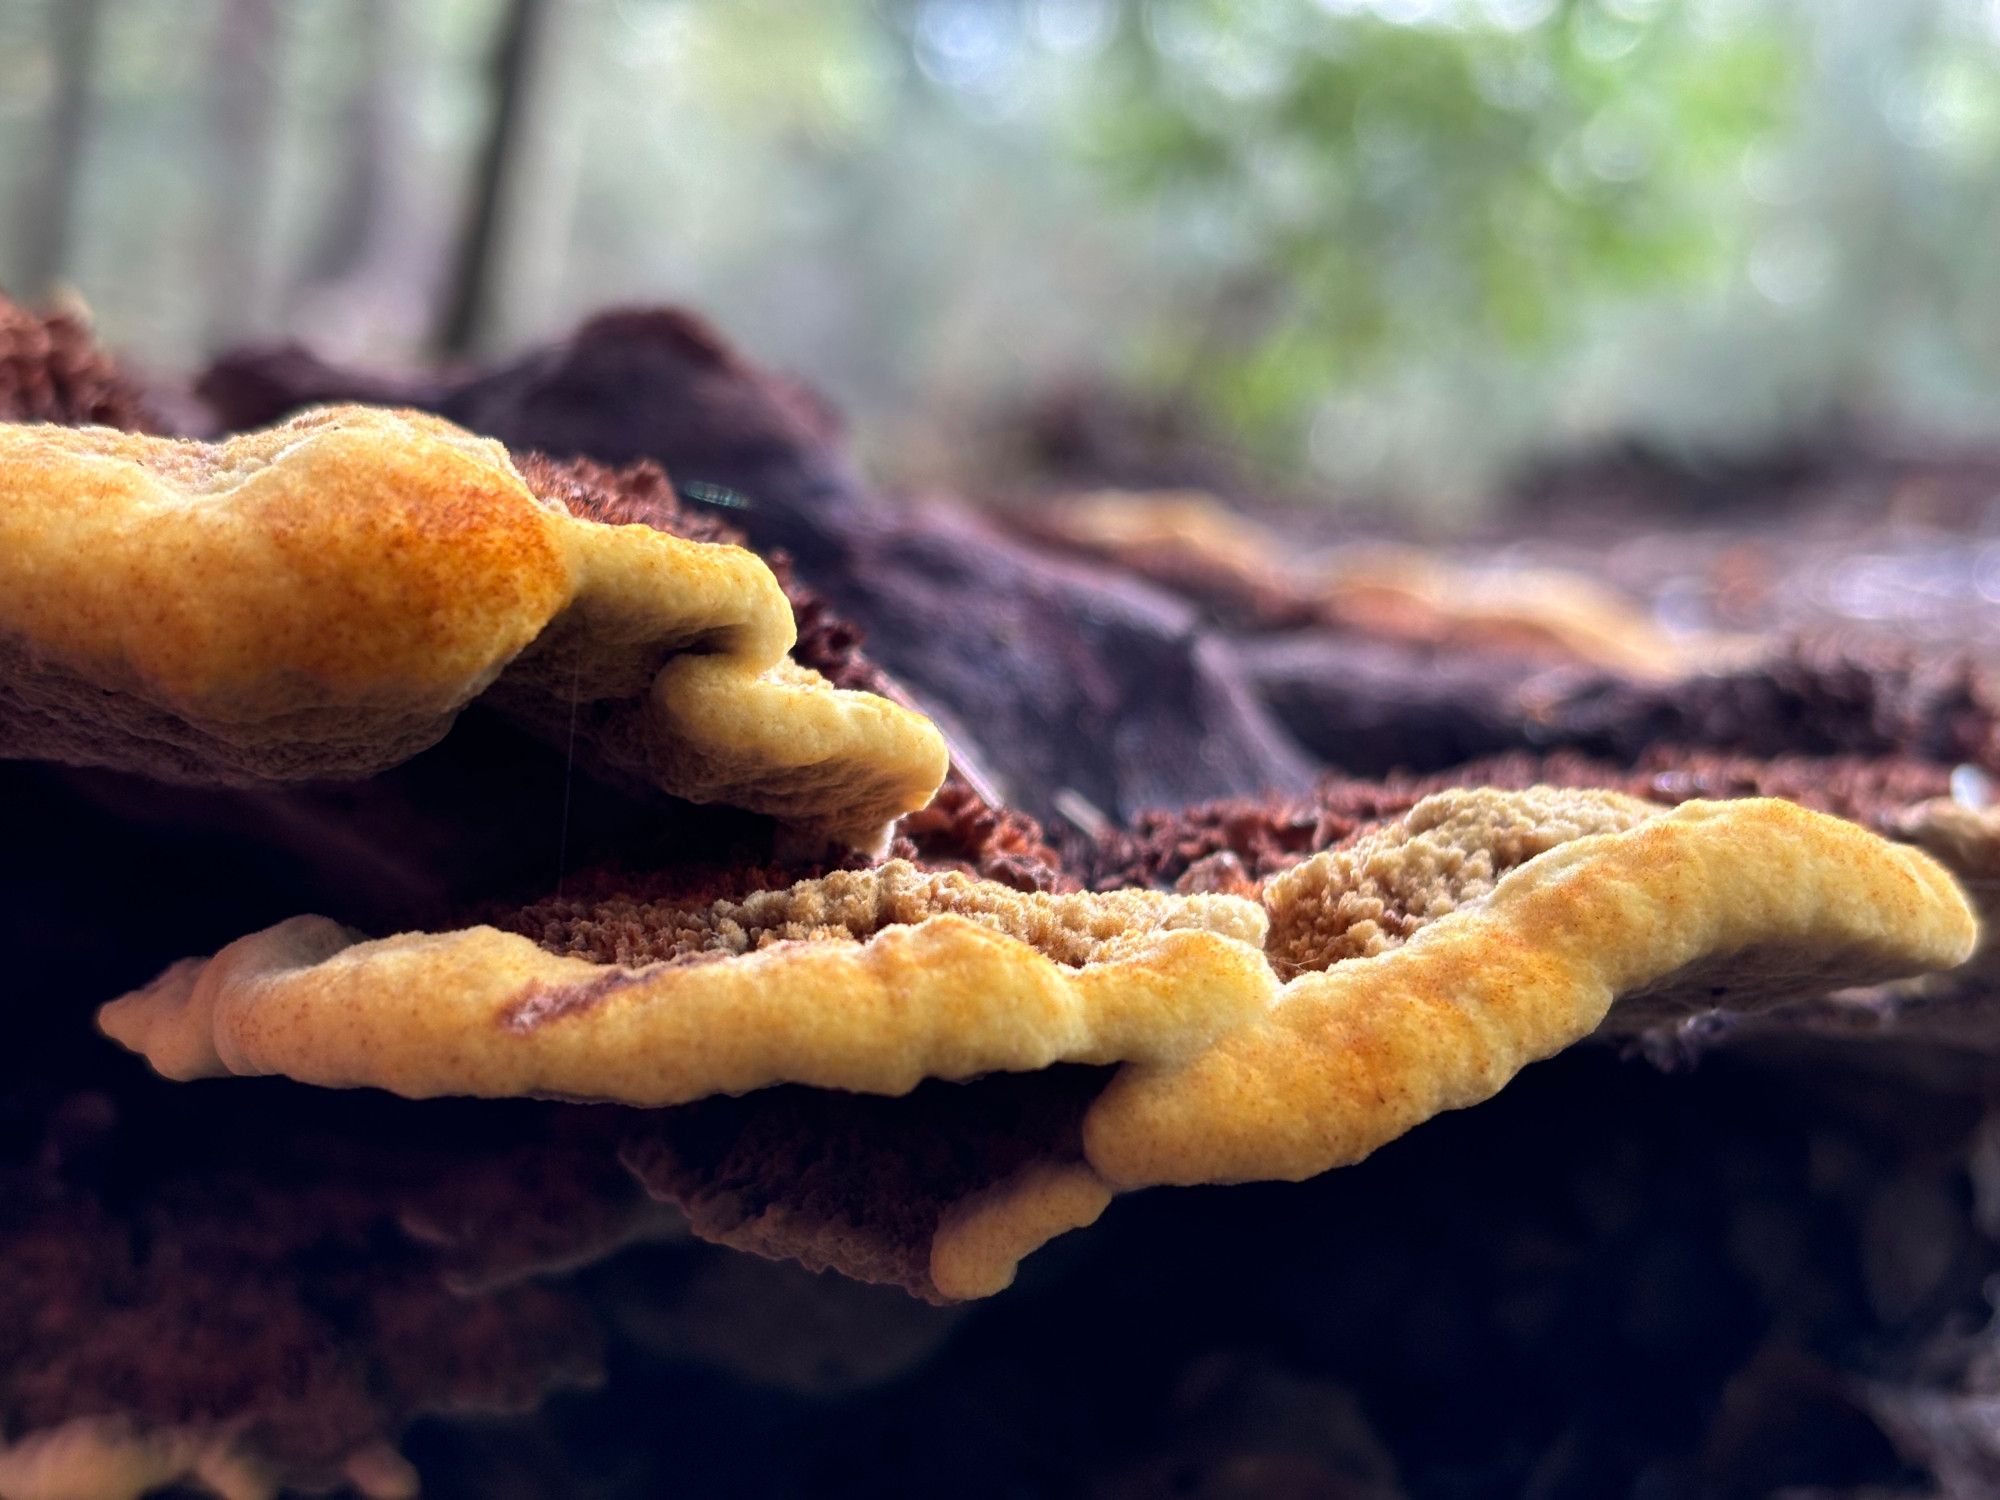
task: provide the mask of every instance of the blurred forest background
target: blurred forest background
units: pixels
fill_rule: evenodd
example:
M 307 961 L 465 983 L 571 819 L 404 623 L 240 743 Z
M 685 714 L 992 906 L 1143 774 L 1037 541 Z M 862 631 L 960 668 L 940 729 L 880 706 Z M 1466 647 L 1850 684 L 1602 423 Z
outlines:
M 1086 388 L 1192 411 L 1271 471 L 1326 494 L 1392 492 L 1422 506 L 1461 507 L 1527 454 L 1637 436 L 1668 450 L 1746 452 L 1857 422 L 1945 435 L 2000 431 L 2000 0 L 0 0 L 0 284 L 21 297 L 80 296 L 114 345 L 168 369 L 230 342 L 284 335 L 382 363 L 509 351 L 611 301 L 677 299 L 707 312 L 756 356 L 808 376 L 846 408 L 870 460 L 892 474 L 920 473 L 956 430 L 1042 391 Z

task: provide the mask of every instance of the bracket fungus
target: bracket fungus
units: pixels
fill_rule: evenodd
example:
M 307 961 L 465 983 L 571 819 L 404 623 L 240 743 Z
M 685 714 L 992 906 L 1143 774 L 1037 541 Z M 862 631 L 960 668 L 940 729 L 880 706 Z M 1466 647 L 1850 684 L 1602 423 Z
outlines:
M 488 369 L 403 376 L 332 365 L 295 346 L 224 354 L 198 384 L 225 426 L 255 425 L 330 399 L 424 407 L 520 451 L 583 455 L 600 464 L 660 463 L 683 486 L 701 485 L 744 501 L 727 512 L 761 554 L 788 553 L 801 577 L 867 634 L 870 651 L 960 743 L 974 743 L 1005 805 L 1047 819 L 1065 787 L 1116 820 L 1144 808 L 1311 785 L 1312 769 L 1252 696 L 1191 608 L 1161 592 L 1022 544 L 977 510 L 933 497 L 918 505 L 896 504 L 863 478 L 822 398 L 747 359 L 699 317 L 678 308 L 623 308 L 596 315 L 565 339 Z
M 544 1094 L 658 1107 L 789 1083 L 883 1094 L 903 1094 L 923 1079 L 1182 1055 L 1253 1015 L 1269 1002 L 1261 909 L 1238 898 L 1145 892 L 1041 894 L 894 861 L 699 908 L 617 903 L 547 927 L 540 941 L 489 926 L 365 942 L 324 918 L 300 918 L 240 941 L 208 961 L 188 961 L 101 1012 L 101 1027 L 173 1077 L 279 1073 L 322 1086 L 378 1086 L 407 1096 Z
M 1379 776 L 1312 780 L 1256 709 L 1255 656 L 1206 622 L 1329 625 L 1317 588 L 1204 510 L 1108 516 L 1091 546 L 1184 598 L 1046 558 L 975 517 L 883 506 L 843 466 L 826 413 L 672 315 L 624 315 L 509 369 L 406 388 L 517 450 L 408 412 L 335 407 L 214 446 L 54 427 L 0 429 L 0 751 L 66 765 L 4 769 L 75 802 L 29 820 L 55 862 L 10 887 L 16 933 L 70 902 L 0 1062 L 0 1496 L 129 1496 L 166 1484 L 249 1500 L 292 1487 L 407 1495 L 439 1429 L 405 1435 L 424 1414 L 515 1411 L 630 1362 L 618 1297 L 671 1297 L 699 1238 L 953 1303 L 998 1294 L 1030 1253 L 1144 1186 L 1306 1178 L 1349 1163 L 1592 1034 L 1642 1055 L 1865 1035 L 1993 1053 L 1990 952 L 1967 958 L 2000 887 L 2000 823 L 1965 760 L 1992 767 L 1995 716 L 1966 676 L 1779 655 L 1728 673 L 1656 672 L 1659 642 L 1627 621 L 1521 616 L 1503 672 L 1466 637 L 1521 601 L 1465 601 L 1447 573 L 1313 640 L 1384 652 L 1381 729 L 1327 708 L 1331 739 L 1368 738 Z M 1576 1143 L 1574 1095 L 1511 1089 L 1464 1132 L 1440 1121 L 1374 1165 L 1208 1215 L 1211 1251 L 1250 1234 L 1262 1266 L 1312 1262 L 1321 1279 L 1251 1289 L 1242 1324 L 1319 1293 L 1358 1216 L 1413 1287 L 1451 1256 L 1396 1219 L 1411 1176 L 1475 1223 L 1519 1187 L 1425 1175 L 1517 1111 Z M 1176 1194 L 1108 1221 L 1021 1311 L 1073 1321 L 1138 1254 L 1165 1285 L 1252 1283 L 1160 1248 Z M 247 931 L 99 1010 L 100 1028 L 170 1078 L 269 1075 L 179 1088 L 89 1034 L 75 1008 Z M 310 365 L 278 371 L 277 397 L 397 396 Z M 1541 1072 L 1595 1071 L 1610 1098 L 1683 1087 L 1618 1069 L 1603 1046 Z M 652 458 L 748 493 L 748 510 L 686 507 Z M 1159 1318 L 1157 1290 L 1112 1313 L 1104 1348 Z M 1440 735 L 1440 702 L 1466 717 L 1464 684 L 1484 682 L 1476 734 Z M 1397 1315 L 1365 1253 L 1334 1280 Z M 159 850 L 185 853 L 185 890 L 156 901 Z M 894 679 L 862 652 L 856 620 L 875 626 Z M 1420 657 L 1451 670 L 1418 693 L 1405 667 Z M 1256 798 L 1187 806 L 1189 796 L 1256 786 Z M 1348 697 L 1358 654 L 1324 657 Z M 556 787 L 562 821 L 522 815 Z
M 1546 791 L 1445 793 L 1417 805 L 1399 827 L 1313 859 L 1267 886 L 1275 944 L 1295 976 L 1269 1014 L 1183 1064 L 1127 1069 L 1093 1105 L 1084 1125 L 1087 1158 L 1119 1186 L 1303 1178 L 1358 1159 L 1426 1118 L 1488 1098 L 1523 1066 L 1589 1034 L 1617 1004 L 1653 1015 L 1712 1009 L 1757 1009 L 1803 995 L 1961 964 L 1974 948 L 1976 919 L 1949 875 L 1930 858 L 1842 821 L 1780 801 L 1692 802 L 1667 813 L 1614 794 Z
M 924 803 L 945 772 L 944 744 L 923 716 L 873 695 L 839 691 L 786 658 L 796 636 L 791 608 L 770 569 L 752 553 L 636 525 L 605 525 L 535 496 L 500 446 L 420 414 L 348 407 L 317 410 L 262 432 L 206 444 L 85 428 L 0 426 L 0 542 L 14 562 L 0 581 L 0 635 L 6 642 L 0 753 L 138 770 L 165 779 L 237 784 L 368 775 L 440 740 L 460 710 L 479 695 L 553 736 L 571 728 L 602 766 L 694 802 L 727 802 L 788 820 L 830 840 L 871 845 L 894 817 Z
M 1612 790 L 1443 791 L 1262 883 L 1260 904 L 1235 895 L 1033 894 L 897 861 L 702 908 L 621 903 L 540 925 L 540 943 L 490 927 L 362 942 L 323 919 L 301 918 L 174 970 L 102 1011 L 100 1026 L 171 1076 L 282 1072 L 309 1083 L 376 1086 L 410 1094 L 559 1094 L 663 1109 L 626 1158 L 649 1184 L 689 1210 L 698 1232 L 956 1298 L 1000 1290 L 1018 1259 L 1052 1235 L 1095 1218 L 1116 1188 L 1308 1176 L 1356 1160 L 1435 1114 L 1488 1098 L 1523 1066 L 1583 1038 L 1619 1003 L 1652 1019 L 1714 1008 L 1759 1009 L 1801 995 L 1956 966 L 1972 951 L 1975 920 L 1949 874 L 1928 856 L 1836 818 L 1777 800 L 1693 801 L 1671 811 Z M 1121 1065 L 1102 1086 L 1045 1085 L 1039 1073 L 1054 1063 Z M 943 1136 L 973 1144 L 918 1179 L 909 1159 Z M 910 1097 L 845 1102 L 842 1091 Z

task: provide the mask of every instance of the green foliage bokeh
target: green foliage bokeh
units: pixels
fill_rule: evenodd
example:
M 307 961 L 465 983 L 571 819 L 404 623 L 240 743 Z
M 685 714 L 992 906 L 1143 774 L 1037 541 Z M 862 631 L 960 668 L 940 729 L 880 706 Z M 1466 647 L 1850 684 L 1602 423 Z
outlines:
M 1847 416 L 1984 434 L 2000 420 L 2000 2 L 1981 0 L 553 0 L 485 349 L 546 337 L 606 301 L 673 298 L 703 307 L 758 355 L 809 376 L 849 409 L 873 460 L 894 467 L 938 434 L 1051 384 L 1081 381 L 1191 405 L 1254 456 L 1335 493 L 1383 488 L 1444 504 L 1475 498 L 1524 453 L 1630 436 L 1694 446 L 1758 446 Z M 421 357 L 487 108 L 485 65 L 502 0 L 272 0 L 268 127 L 252 150 L 218 150 L 217 36 L 243 0 L 99 0 L 103 21 L 70 277 L 117 343 L 171 366 L 227 339 L 298 335 L 351 359 Z M 0 7 L 0 197 L 26 204 L 55 69 L 45 38 L 61 0 Z

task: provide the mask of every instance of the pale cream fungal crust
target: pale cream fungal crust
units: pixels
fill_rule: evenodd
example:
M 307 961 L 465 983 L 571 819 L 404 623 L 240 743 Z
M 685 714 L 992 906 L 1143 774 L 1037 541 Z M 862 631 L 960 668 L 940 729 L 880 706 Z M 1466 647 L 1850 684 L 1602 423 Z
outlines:
M 520 935 L 486 927 L 369 941 L 321 917 L 297 918 L 237 942 L 207 961 L 186 961 L 100 1012 L 100 1027 L 171 1077 L 277 1073 L 324 1086 L 375 1086 L 411 1097 L 549 1095 L 658 1107 L 789 1082 L 864 1093 L 902 1094 L 924 1079 L 1184 1055 L 1269 1005 L 1277 987 L 1262 956 L 1263 911 L 1233 896 L 1023 893 L 956 873 L 926 873 L 894 861 L 662 918 L 688 935 L 674 958 L 633 968 L 559 955 Z
M 370 775 L 436 742 L 467 703 L 484 692 L 515 715 L 552 727 L 585 706 L 590 752 L 601 762 L 691 800 L 731 802 L 855 844 L 874 844 L 893 817 L 924 804 L 946 771 L 943 740 L 922 716 L 870 694 L 837 690 L 786 657 L 796 635 L 792 612 L 770 568 L 745 549 L 579 518 L 531 493 L 501 446 L 419 413 L 338 406 L 305 413 L 280 426 L 210 444 L 88 428 L 0 425 L 0 547 L 9 556 L 0 601 L 0 754 L 110 765 L 174 779 L 242 782 Z
M 1357 1160 L 1431 1116 L 1488 1099 L 1524 1066 L 1594 1031 L 1615 1004 L 1659 1018 L 1713 1008 L 1754 1011 L 1798 996 L 1961 964 L 1973 950 L 1977 926 L 1962 894 L 1935 860 L 1842 821 L 1773 799 L 1691 803 L 1647 817 L 1619 807 L 1629 799 L 1542 790 L 1528 794 L 1448 793 L 1419 805 L 1410 821 L 1480 823 L 1515 832 L 1523 797 L 1543 799 L 1543 818 L 1565 799 L 1591 798 L 1574 822 L 1630 825 L 1584 834 L 1527 860 L 1459 907 L 1442 894 L 1441 912 L 1397 945 L 1298 974 L 1271 1011 L 1184 1063 L 1127 1066 L 1092 1104 L 1083 1126 L 1086 1159 L 1114 1187 L 1304 1178 Z M 1311 882 L 1344 852 L 1333 851 L 1272 883 L 1274 933 L 1287 928 L 1281 910 L 1288 887 Z M 1415 860 L 1436 859 L 1438 847 L 1403 837 Z

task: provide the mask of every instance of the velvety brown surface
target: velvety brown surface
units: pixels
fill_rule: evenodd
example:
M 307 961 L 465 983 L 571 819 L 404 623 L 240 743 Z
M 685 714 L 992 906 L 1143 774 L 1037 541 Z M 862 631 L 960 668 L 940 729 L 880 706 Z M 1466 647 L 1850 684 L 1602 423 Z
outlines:
M 1233 855 L 1252 876 L 1272 874 L 1372 823 L 1398 815 L 1432 792 L 1463 786 L 1518 788 L 1539 784 L 1603 788 L 1670 804 L 1702 797 L 1776 796 L 1878 828 L 1890 814 L 1949 791 L 1949 767 L 1913 758 L 1783 756 L 1769 759 L 1661 750 L 1630 767 L 1569 752 L 1538 756 L 1519 753 L 1477 761 L 1432 775 L 1393 775 L 1375 781 L 1331 776 L 1308 797 L 1226 801 L 1180 811 L 1148 813 L 1131 829 L 1070 847 L 1070 859 L 1095 889 L 1131 884 L 1171 886 L 1202 860 Z
M 772 1371 L 765 1379 L 724 1378 L 682 1353 L 628 1362 L 621 1383 L 524 1431 L 429 1429 L 415 1451 L 447 1495 L 543 1495 L 605 1472 L 607 1450 L 625 1456 L 604 1495 L 646 1494 L 648 1480 L 702 1493 L 1058 1495 L 1373 1496 L 1460 1500 L 1519 1494 L 1578 1500 L 1636 1493 L 1676 1500 L 1924 1496 L 1939 1457 L 1965 1470 L 1983 1450 L 1962 1440 L 1991 1382 L 1966 1366 L 1995 1347 L 1980 1286 L 2000 1259 L 1970 1206 L 1994 1179 L 1965 1154 L 1978 1136 L 1976 1105 L 1851 1076 L 1716 1064 L 1669 1078 L 1592 1050 L 1537 1068 L 1487 1107 L 1443 1118 L 1356 1167 L 1306 1183 L 1142 1196 L 1119 1203 L 1056 1262 L 1036 1260 L 1008 1297 L 972 1308 L 941 1348 L 900 1378 L 833 1399 L 792 1393 L 776 1371 L 812 1334 L 803 1318 L 766 1333 L 737 1322 L 732 1350 Z M 1934 1436 L 1909 1442 L 1889 1414 L 1904 1405 L 1924 1410 Z M 650 1289 L 636 1264 L 618 1292 L 637 1318 Z M 1937 1351 L 1917 1330 L 1960 1329 Z M 842 1336 L 866 1347 L 867 1323 Z
M 537 1106 L 476 1119 L 431 1111 L 421 1119 L 379 1098 L 292 1090 L 258 1099 L 179 1098 L 144 1087 L 116 1096 L 92 1090 L 59 1097 L 39 1121 L 9 1110 L 10 1132 L 26 1131 L 0 1175 L 0 1432 L 15 1436 L 81 1416 L 118 1413 L 141 1424 L 239 1432 L 242 1448 L 293 1485 L 333 1480 L 345 1458 L 398 1437 L 415 1414 L 428 1411 L 517 1411 L 533 1405 L 550 1389 L 597 1378 L 600 1336 L 588 1310 L 560 1290 L 519 1279 L 604 1233 L 606 1215 L 634 1210 L 629 1183 L 575 1175 L 577 1123 Z M 237 1105 L 257 1112 L 260 1128 L 246 1132 Z M 476 1294 L 452 1289 L 465 1276 L 491 1288 Z
M 697 1234 L 731 1245 L 872 1281 L 891 1282 L 935 1301 L 929 1266 L 932 1239 L 942 1216 L 956 1204 L 1033 1162 L 1081 1160 L 1081 1114 L 1108 1077 L 1108 1069 L 1053 1068 L 1036 1074 L 998 1075 L 969 1084 L 928 1081 L 904 1098 L 889 1099 L 787 1087 L 739 1099 L 717 1099 L 654 1114 L 626 1140 L 622 1157 L 653 1192 L 685 1209 Z
M 1023 891 L 1075 889 L 1078 877 L 1068 870 L 1039 823 L 1024 813 L 995 806 L 958 776 L 949 777 L 929 807 L 902 819 L 892 851 L 931 868 L 955 868 Z
M 0 421 L 113 426 L 130 432 L 163 430 L 143 391 L 98 344 L 86 323 L 68 312 L 40 316 L 0 295 Z
M 540 499 L 560 501 L 573 515 L 610 525 L 643 525 L 694 541 L 743 545 L 743 535 L 712 512 L 683 503 L 665 472 L 657 464 L 640 461 L 615 470 L 583 459 L 558 460 L 538 452 L 516 453 L 516 466 L 529 487 Z

